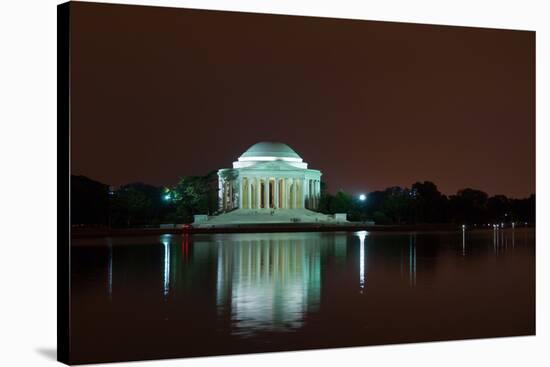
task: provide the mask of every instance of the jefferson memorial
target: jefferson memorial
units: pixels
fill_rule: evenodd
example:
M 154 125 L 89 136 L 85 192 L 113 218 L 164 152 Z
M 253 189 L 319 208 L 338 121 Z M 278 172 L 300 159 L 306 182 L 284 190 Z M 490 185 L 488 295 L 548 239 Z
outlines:
M 308 164 L 291 148 L 286 144 L 278 142 L 260 142 L 253 145 L 233 162 L 232 168 L 226 168 L 218 170 L 219 194 L 219 206 L 218 215 L 210 217 L 196 218 L 195 222 L 204 225 L 215 225 L 249 223 L 325 222 L 335 221 L 333 217 L 316 212 L 319 206 L 321 171 L 308 168 Z
M 304 208 L 317 209 L 320 193 L 320 178 L 322 173 L 318 170 L 308 169 L 308 166 L 297 153 L 286 144 L 273 142 L 260 142 L 252 146 L 233 163 L 233 168 L 218 170 L 219 186 L 220 210 L 225 211 L 237 208 L 246 209 L 291 209 Z

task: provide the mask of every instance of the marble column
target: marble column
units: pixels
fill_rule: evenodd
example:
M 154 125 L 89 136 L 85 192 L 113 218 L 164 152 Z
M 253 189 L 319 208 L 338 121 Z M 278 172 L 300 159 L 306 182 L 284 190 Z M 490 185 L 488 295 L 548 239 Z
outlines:
M 220 203 L 220 209 L 223 211 L 225 208 L 225 181 L 222 181 L 220 187 L 221 185 Z
M 293 180 L 293 188 L 292 186 L 293 193 L 292 204 L 294 209 L 298 208 L 298 192 L 299 180 L 295 178 Z
M 249 176 L 247 179 L 247 207 L 248 209 L 252 209 L 252 184 L 251 179 Z
M 261 206 L 260 205 L 262 202 L 262 189 L 261 191 L 262 182 L 259 177 L 256 177 L 256 209 L 260 209 Z
M 244 191 L 244 181 L 242 177 L 240 177 L 239 180 L 239 209 L 242 209 L 244 200 L 243 201 Z
M 308 184 L 309 188 L 308 187 L 309 192 L 308 195 L 310 209 L 314 207 L 313 194 L 313 180 L 310 179 Z
M 309 180 L 306 179 L 304 183 L 305 184 L 305 188 L 307 192 L 304 199 L 304 208 L 310 207 L 309 206 L 309 201 L 308 203 L 309 198 L 309 194 L 310 192 L 309 188 L 308 183 Z
M 317 205 L 316 190 L 316 182 L 315 180 L 311 180 L 311 199 L 312 207 L 313 209 L 317 209 Z
M 230 181 L 229 184 L 229 198 L 230 202 L 229 205 L 229 209 L 233 209 L 234 203 L 234 194 L 233 181 Z
M 309 183 L 309 204 L 312 209 L 314 208 L 314 195 L 313 184 L 313 180 L 310 180 Z
M 218 178 L 218 210 L 223 210 L 223 199 L 224 191 L 223 180 L 220 178 Z
M 304 182 L 304 208 L 309 208 L 309 179 L 305 179 Z
M 287 178 L 285 181 L 285 206 L 288 210 L 289 209 L 291 208 L 290 197 L 290 191 L 292 182 L 290 178 Z
M 229 185 L 228 181 L 224 181 L 224 210 L 226 210 L 228 209 L 229 193 Z
M 292 181 L 292 209 L 296 209 L 296 201 L 297 203 L 296 197 L 296 193 L 299 191 L 297 190 L 296 189 L 296 185 L 298 182 L 299 181 L 293 178 Z
M 302 178 L 300 181 L 300 208 L 304 208 L 305 206 L 305 179 Z
M 286 205 L 288 209 L 291 209 L 291 193 L 292 179 L 288 178 L 287 181 L 287 185 L 285 193 L 286 199 Z
M 263 198 L 262 193 L 264 189 L 263 179 L 260 176 L 258 179 L 258 204 L 257 202 L 258 209 L 262 209 L 262 204 Z
M 274 190 L 275 188 L 274 195 L 274 208 L 278 209 L 279 207 L 279 179 L 277 178 L 275 178 L 274 185 Z
M 320 182 L 318 179 L 316 182 L 316 199 L 317 197 L 316 204 L 316 208 L 318 208 L 320 199 Z
M 301 198 L 300 200 L 301 184 L 301 179 L 297 179 L 296 182 L 296 196 L 295 200 L 296 208 L 300 208 L 301 207 L 300 204 Z
M 286 178 L 282 178 L 281 181 L 281 188 L 280 192 L 281 198 L 281 208 L 284 209 L 286 208 Z
M 317 180 L 314 180 L 313 184 L 314 200 L 314 208 L 317 209 L 318 207 L 318 197 L 317 184 Z
M 298 179 L 297 181 L 296 194 L 296 206 L 297 208 L 301 208 L 301 193 L 303 188 L 301 179 Z
M 264 179 L 264 209 L 268 209 L 269 207 L 269 179 L 270 178 L 266 177 Z
M 225 181 L 224 184 L 224 210 L 226 210 L 228 209 L 229 195 L 229 186 L 228 181 Z

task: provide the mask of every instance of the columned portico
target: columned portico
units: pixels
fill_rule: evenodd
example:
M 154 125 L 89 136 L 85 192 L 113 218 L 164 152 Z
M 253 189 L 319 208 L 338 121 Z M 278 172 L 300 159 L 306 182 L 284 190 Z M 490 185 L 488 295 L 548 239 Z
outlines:
M 263 210 L 269 211 L 281 209 L 317 209 L 320 195 L 320 171 L 307 168 L 307 164 L 287 145 L 280 143 L 263 142 L 254 145 L 233 163 L 233 168 L 218 170 L 219 186 L 220 210 L 226 212 L 236 209 Z

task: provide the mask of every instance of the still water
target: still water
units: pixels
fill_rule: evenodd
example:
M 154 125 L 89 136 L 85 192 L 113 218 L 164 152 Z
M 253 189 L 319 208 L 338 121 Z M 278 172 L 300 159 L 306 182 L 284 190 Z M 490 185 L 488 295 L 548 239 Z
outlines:
M 389 233 L 369 232 L 163 235 L 151 237 L 122 237 L 91 239 L 74 239 L 72 248 L 71 350 L 75 363 L 304 349 L 535 334 L 535 237 L 533 229 L 517 229 L 444 232 Z

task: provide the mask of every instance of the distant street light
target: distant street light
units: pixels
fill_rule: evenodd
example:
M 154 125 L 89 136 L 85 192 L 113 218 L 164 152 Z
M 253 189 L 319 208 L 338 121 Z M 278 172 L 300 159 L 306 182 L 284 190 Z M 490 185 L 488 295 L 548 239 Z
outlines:
M 169 201 L 171 198 L 170 194 L 165 194 L 163 198 L 165 201 Z
M 364 194 L 360 194 L 359 196 L 359 200 L 361 201 L 365 201 L 366 199 L 366 195 Z

